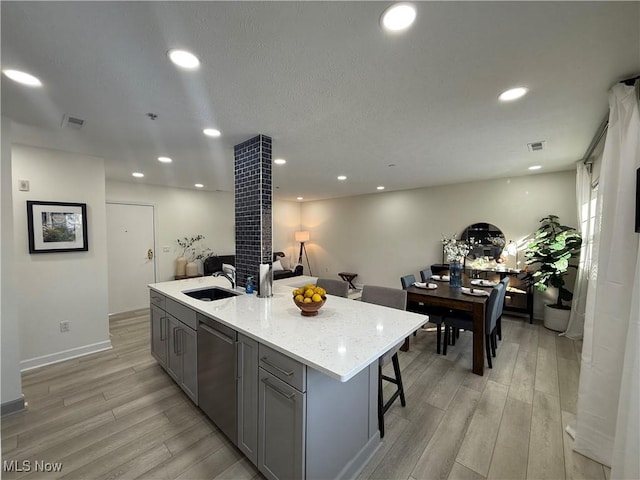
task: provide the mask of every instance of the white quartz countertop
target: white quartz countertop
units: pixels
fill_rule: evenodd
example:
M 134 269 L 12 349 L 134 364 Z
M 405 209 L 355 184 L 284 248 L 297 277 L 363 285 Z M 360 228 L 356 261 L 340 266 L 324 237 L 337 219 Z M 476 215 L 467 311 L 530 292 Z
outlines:
M 183 291 L 195 290 L 215 286 L 230 289 L 230 282 L 222 277 L 200 277 L 190 279 L 151 284 L 150 288 L 226 325 L 317 370 L 343 382 L 347 381 L 428 321 L 427 316 L 328 295 L 326 303 L 315 317 L 303 317 L 292 299 L 291 279 L 282 285 L 280 280 L 274 282 L 273 297 L 259 299 L 256 294 L 245 294 L 211 302 L 204 302 L 185 295 Z

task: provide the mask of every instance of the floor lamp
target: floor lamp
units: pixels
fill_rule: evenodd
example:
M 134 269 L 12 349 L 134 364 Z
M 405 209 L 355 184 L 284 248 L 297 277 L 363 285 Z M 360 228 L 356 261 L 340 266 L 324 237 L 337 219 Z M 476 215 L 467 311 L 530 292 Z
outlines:
M 309 240 L 310 236 L 308 231 L 295 231 L 295 240 L 300 243 L 300 249 L 299 254 L 298 263 L 302 265 L 302 260 L 303 250 L 306 259 L 309 271 L 309 275 L 312 276 L 309 261 L 306 250 L 305 243 Z

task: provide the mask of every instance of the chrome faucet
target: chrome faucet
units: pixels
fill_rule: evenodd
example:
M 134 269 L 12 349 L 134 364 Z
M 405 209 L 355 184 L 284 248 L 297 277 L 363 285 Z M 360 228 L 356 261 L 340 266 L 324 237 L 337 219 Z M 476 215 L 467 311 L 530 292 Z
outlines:
M 232 286 L 232 290 L 236 288 L 236 271 L 234 270 L 230 270 L 231 273 L 230 276 L 227 272 L 223 271 L 214 272 L 212 275 L 214 277 L 224 276 L 227 280 L 229 280 Z

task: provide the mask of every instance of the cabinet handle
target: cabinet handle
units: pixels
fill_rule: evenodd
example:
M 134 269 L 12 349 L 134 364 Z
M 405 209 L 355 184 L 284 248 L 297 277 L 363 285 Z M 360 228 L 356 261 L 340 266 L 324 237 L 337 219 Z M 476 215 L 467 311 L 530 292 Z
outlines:
M 294 374 L 294 371 L 286 371 L 284 370 L 272 363 L 267 360 L 267 357 L 262 357 L 261 360 L 264 363 L 270 366 L 286 376 L 290 376 Z
M 234 342 L 232 338 L 227 336 L 222 333 L 215 330 L 207 326 L 206 324 L 200 323 L 198 327 L 198 328 L 203 330 L 210 334 L 211 334 L 230 344 L 233 344 Z
M 241 379 L 242 377 L 242 359 L 240 354 L 239 353 L 240 347 L 241 349 L 239 342 L 235 342 L 235 356 L 236 360 L 235 364 L 236 374 L 236 380 Z
M 267 387 L 269 387 L 277 393 L 289 400 L 293 399 L 295 397 L 295 393 L 288 394 L 282 391 L 281 390 L 270 383 L 267 378 L 263 378 L 262 381 Z
M 178 343 L 177 341 L 178 346 L 178 350 L 177 355 L 179 355 L 179 356 L 183 354 L 183 337 L 184 333 L 182 328 L 178 328 L 177 330 L 178 336 Z
M 164 321 L 166 321 L 166 317 L 160 317 L 160 341 L 166 341 L 166 333 L 165 328 Z
M 173 350 L 174 354 L 178 355 L 177 346 L 177 331 L 178 329 L 174 327 L 172 331 L 173 341 Z

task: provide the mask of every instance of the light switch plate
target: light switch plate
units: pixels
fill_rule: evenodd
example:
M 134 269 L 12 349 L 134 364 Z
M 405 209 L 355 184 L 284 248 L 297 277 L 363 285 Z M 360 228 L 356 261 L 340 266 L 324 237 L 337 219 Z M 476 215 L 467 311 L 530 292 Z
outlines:
M 29 191 L 30 189 L 30 185 L 28 180 L 19 180 L 19 191 Z

